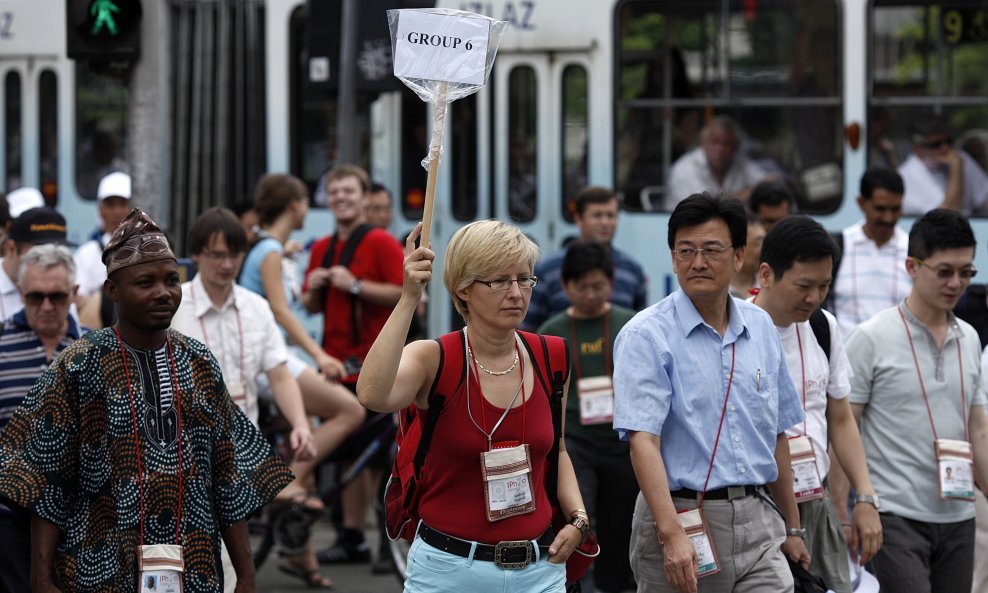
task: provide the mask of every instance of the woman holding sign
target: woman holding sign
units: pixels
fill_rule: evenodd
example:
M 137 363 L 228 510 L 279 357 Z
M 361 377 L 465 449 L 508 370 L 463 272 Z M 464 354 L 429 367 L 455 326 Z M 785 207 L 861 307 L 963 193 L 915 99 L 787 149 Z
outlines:
M 389 412 L 412 406 L 422 422 L 432 406 L 441 406 L 424 463 L 417 512 L 421 519 L 408 556 L 407 592 L 466 590 L 564 592 L 567 559 L 588 533 L 589 525 L 560 428 L 553 429 L 552 392 L 561 391 L 557 405 L 565 406 L 564 384 L 568 363 L 565 341 L 518 331 L 537 280 L 532 273 L 539 249 L 517 228 L 493 219 L 465 225 L 451 238 L 444 267 L 444 283 L 467 327 L 434 341 L 418 341 L 401 348 L 416 307 L 432 274 L 433 251 L 414 247 L 422 226 L 416 228 L 406 242 L 403 292 L 400 300 L 367 357 L 357 386 L 359 400 L 372 411 Z M 550 526 L 554 505 L 568 521 L 557 532 Z

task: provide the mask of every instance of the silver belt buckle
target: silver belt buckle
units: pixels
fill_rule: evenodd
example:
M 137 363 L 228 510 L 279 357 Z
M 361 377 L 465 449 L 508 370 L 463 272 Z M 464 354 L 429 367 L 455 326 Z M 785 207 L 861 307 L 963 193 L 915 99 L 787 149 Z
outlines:
M 734 500 L 739 498 L 743 498 L 747 495 L 745 486 L 729 486 L 728 489 L 728 500 Z
M 519 569 L 527 567 L 534 562 L 534 555 L 531 541 L 520 540 L 518 541 L 503 541 L 496 544 L 494 552 L 494 561 L 496 566 L 505 569 Z M 526 557 L 524 561 L 516 562 L 506 562 L 502 560 L 502 555 L 505 549 L 525 548 L 526 552 Z

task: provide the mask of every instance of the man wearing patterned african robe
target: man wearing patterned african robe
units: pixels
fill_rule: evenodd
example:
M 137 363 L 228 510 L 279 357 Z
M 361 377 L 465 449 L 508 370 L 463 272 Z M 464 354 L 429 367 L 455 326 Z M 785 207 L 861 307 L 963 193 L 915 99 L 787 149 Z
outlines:
M 37 591 L 137 592 L 141 544 L 179 544 L 184 565 L 184 593 L 221 592 L 220 537 L 227 543 L 238 576 L 237 592 L 254 592 L 254 575 L 247 539 L 246 519 L 292 480 L 291 473 L 229 397 L 216 360 L 201 343 L 167 329 L 182 297 L 176 263 L 164 236 L 144 214 L 135 209 L 114 235 L 103 257 L 109 271 L 105 292 L 118 307 L 118 325 L 87 335 L 63 351 L 35 385 L 0 438 L 0 498 L 32 514 L 32 579 Z

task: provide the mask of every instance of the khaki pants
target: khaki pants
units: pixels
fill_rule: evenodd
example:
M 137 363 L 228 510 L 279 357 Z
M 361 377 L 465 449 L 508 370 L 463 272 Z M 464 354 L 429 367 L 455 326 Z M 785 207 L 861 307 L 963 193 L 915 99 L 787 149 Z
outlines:
M 703 509 L 712 537 L 720 569 L 718 573 L 698 579 L 698 593 L 781 593 L 792 592 L 794 588 L 792 575 L 780 547 L 785 539 L 785 527 L 781 516 L 764 500 L 756 496 L 748 496 L 732 500 L 705 500 Z M 664 593 L 673 591 L 665 576 L 662 551 L 654 525 L 654 519 L 643 497 L 639 493 L 633 521 L 630 560 L 638 586 L 637 593 Z M 673 498 L 677 511 L 697 508 L 696 500 Z

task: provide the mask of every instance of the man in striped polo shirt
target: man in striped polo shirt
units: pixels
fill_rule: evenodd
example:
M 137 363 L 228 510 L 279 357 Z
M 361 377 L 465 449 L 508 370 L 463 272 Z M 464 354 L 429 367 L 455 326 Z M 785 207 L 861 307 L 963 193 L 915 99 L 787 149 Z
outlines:
M 76 292 L 74 259 L 67 247 L 47 244 L 33 247 L 21 258 L 16 282 L 25 308 L 5 320 L 0 335 L 0 431 L 2 431 L 32 386 L 56 355 L 80 336 L 79 326 L 69 313 L 70 304 Z M 18 516 L 0 503 L 0 590 L 29 593 L 30 557 L 30 521 L 25 517 Z

